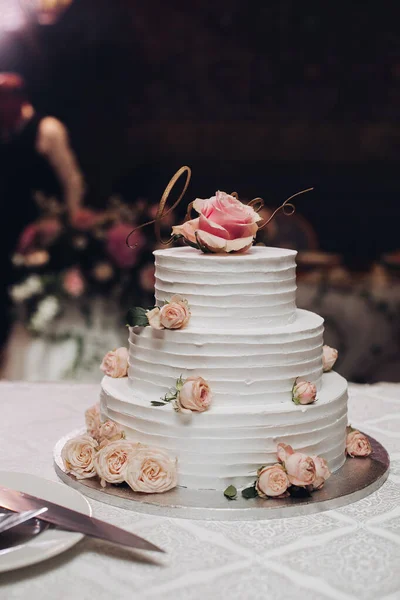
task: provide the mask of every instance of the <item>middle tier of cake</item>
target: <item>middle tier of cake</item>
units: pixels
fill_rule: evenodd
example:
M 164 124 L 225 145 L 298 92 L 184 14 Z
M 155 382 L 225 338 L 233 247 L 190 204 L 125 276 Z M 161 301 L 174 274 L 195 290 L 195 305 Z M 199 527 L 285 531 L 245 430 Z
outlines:
M 224 332 L 210 332 L 190 327 L 177 331 L 162 330 L 158 331 L 151 328 L 131 328 L 129 339 L 129 378 L 135 397 L 143 396 L 148 402 L 160 400 L 174 385 L 179 377 L 200 376 L 209 381 L 212 388 L 214 406 L 263 406 L 290 401 L 294 380 L 300 376 L 316 384 L 318 391 L 321 386 L 322 366 L 323 320 L 319 315 L 303 310 L 297 310 L 295 322 L 286 326 L 248 333 L 233 330 Z

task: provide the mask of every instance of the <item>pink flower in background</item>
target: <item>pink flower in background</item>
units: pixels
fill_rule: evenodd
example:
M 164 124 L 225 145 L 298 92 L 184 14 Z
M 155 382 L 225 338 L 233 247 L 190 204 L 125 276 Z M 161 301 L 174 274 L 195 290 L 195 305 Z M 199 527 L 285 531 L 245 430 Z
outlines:
M 132 230 L 131 225 L 120 223 L 115 225 L 108 231 L 107 238 L 107 252 L 119 268 L 132 268 L 137 262 L 139 257 L 140 251 L 144 244 L 144 236 L 138 231 L 132 236 L 131 241 L 132 247 L 135 243 L 137 247 L 130 248 L 126 243 L 127 237 Z
M 139 279 L 141 287 L 144 291 L 153 292 L 155 284 L 155 271 L 154 266 L 151 262 L 142 268 L 139 275 Z
M 75 268 L 70 268 L 65 274 L 63 280 L 63 287 L 66 292 L 71 296 L 76 298 L 81 296 L 85 289 L 85 283 L 81 273 L 79 269 Z
M 351 457 L 365 457 L 369 456 L 372 452 L 372 447 L 368 438 L 366 435 L 357 430 L 350 429 L 347 434 L 346 443 L 346 453 Z
M 25 255 L 24 264 L 28 267 L 39 267 L 43 266 L 49 262 L 50 258 L 49 253 L 45 250 L 36 250 Z
M 276 464 L 272 466 L 266 466 L 259 470 L 256 485 L 256 489 L 259 496 L 263 498 L 268 497 L 285 497 L 287 494 L 287 490 L 290 484 L 288 477 L 283 466 L 279 464 Z
M 25 254 L 26 252 L 34 247 L 38 234 L 38 227 L 37 223 L 32 223 L 27 226 L 23 231 L 20 236 L 17 247 L 17 252 L 20 253 Z
M 80 208 L 71 216 L 70 221 L 72 227 L 78 230 L 82 231 L 86 231 L 93 228 L 94 226 L 98 224 L 102 217 L 96 212 L 91 209 L 87 208 Z
M 262 219 L 253 208 L 244 204 L 233 196 L 221 191 L 217 191 L 215 196 L 208 199 L 196 199 L 193 204 L 193 208 L 199 213 L 200 217 L 187 222 L 180 226 L 173 226 L 173 235 L 181 235 L 193 243 L 197 243 L 202 249 L 212 252 L 243 252 L 251 247 L 258 229 L 257 222 Z
M 106 375 L 115 378 L 119 378 L 127 376 L 128 362 L 128 351 L 126 347 L 121 347 L 113 351 L 108 352 L 103 359 L 100 368 Z
M 299 377 L 295 381 L 292 392 L 292 400 L 295 404 L 299 404 L 304 405 L 310 404 L 316 401 L 316 397 L 317 391 L 315 385 Z

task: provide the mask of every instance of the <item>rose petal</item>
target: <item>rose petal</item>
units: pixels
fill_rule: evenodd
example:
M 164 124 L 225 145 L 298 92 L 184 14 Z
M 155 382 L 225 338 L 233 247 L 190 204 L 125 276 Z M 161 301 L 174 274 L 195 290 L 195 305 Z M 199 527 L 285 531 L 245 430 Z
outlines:
M 210 234 L 215 235 L 220 238 L 226 239 L 226 240 L 230 239 L 230 235 L 226 229 L 220 225 L 215 223 L 203 215 L 200 215 L 199 220 L 199 231 L 206 232 Z
M 195 231 L 199 228 L 199 218 L 197 218 L 186 222 L 181 225 L 173 226 L 172 231 L 173 235 L 182 235 L 186 239 L 192 243 L 196 243 Z
M 248 237 L 246 238 L 241 238 L 233 240 L 228 240 L 226 244 L 226 252 L 243 252 L 249 249 L 253 245 L 254 239 L 253 237 Z
M 204 247 L 205 249 L 215 253 L 224 252 L 226 248 L 227 241 L 224 239 L 217 236 L 204 231 L 199 230 L 197 233 L 197 237 L 198 243 Z

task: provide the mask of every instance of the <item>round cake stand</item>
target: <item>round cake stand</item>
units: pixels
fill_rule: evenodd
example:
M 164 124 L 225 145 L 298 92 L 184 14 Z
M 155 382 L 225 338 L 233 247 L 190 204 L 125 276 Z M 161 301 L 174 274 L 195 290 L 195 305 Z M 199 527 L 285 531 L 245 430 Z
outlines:
M 251 520 L 272 519 L 306 515 L 340 507 L 364 498 L 378 489 L 388 477 L 390 461 L 388 454 L 381 444 L 368 435 L 374 452 L 367 458 L 348 458 L 343 466 L 330 477 L 322 489 L 312 493 L 308 498 L 263 499 L 257 498 L 245 500 L 239 493 L 236 501 L 225 498 L 222 491 L 208 490 L 196 490 L 179 487 L 161 494 L 143 494 L 134 492 L 126 485 L 101 487 L 98 478 L 79 480 L 66 473 L 61 458 L 61 449 L 69 439 L 84 432 L 78 429 L 59 440 L 54 449 L 54 462 L 56 473 L 61 480 L 90 498 L 101 502 L 132 511 L 169 517 L 208 520 Z

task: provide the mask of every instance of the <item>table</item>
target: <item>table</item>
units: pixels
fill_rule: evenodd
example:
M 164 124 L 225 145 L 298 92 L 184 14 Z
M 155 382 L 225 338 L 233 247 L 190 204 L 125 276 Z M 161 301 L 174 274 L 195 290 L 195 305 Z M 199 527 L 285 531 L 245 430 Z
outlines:
M 151 516 L 115 508 L 91 500 L 95 516 L 133 531 L 166 549 L 169 554 L 157 559 L 158 565 L 135 562 L 129 551 L 87 538 L 68 552 L 40 564 L 0 576 L 0 600 L 63 600 L 104 600 L 161 598 L 165 600 L 193 600 L 210 598 L 292 600 L 303 598 L 310 600 L 399 600 L 400 591 L 400 384 L 379 383 L 371 386 L 351 385 L 350 422 L 378 439 L 390 451 L 392 463 L 389 479 L 380 490 L 363 500 L 340 509 L 308 516 L 268 521 L 232 522 L 213 522 L 182 520 Z M 97 400 L 99 389 L 94 384 L 9 383 L 0 383 L 2 414 L 0 421 L 1 469 L 27 472 L 57 481 L 52 464 L 52 449 L 60 437 L 83 423 L 83 410 Z

